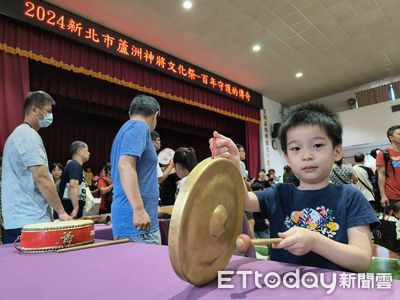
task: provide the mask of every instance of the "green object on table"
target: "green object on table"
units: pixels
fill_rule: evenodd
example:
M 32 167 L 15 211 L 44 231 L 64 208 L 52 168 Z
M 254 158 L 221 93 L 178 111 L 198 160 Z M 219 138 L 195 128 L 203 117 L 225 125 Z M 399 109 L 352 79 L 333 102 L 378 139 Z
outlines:
M 269 255 L 269 251 L 268 247 L 264 246 L 255 246 L 255 249 L 257 253 L 258 254 L 262 256 L 266 256 L 265 257 Z
M 392 278 L 395 279 L 400 280 L 400 267 L 397 262 L 397 259 L 390 258 L 374 257 L 373 258 L 371 268 L 366 272 L 369 273 L 390 273 L 392 274 Z

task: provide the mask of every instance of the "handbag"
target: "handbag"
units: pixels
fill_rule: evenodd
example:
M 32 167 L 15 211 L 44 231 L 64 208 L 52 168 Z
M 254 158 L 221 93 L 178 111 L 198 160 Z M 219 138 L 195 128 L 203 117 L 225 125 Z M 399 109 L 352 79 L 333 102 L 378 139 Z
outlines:
M 89 188 L 90 187 L 86 187 L 86 197 L 85 202 L 84 211 L 86 214 L 90 213 L 90 212 L 94 207 L 94 198 Z
M 362 178 L 358 178 L 358 179 L 363 186 L 372 194 L 372 197 L 373 195 L 375 200 L 375 196 L 374 191 L 369 188 L 366 183 L 365 183 L 360 179 Z
M 382 224 L 373 231 L 374 243 L 378 245 L 382 246 L 396 253 L 400 253 L 400 239 L 397 239 L 397 227 L 400 226 L 395 224 L 400 222 L 392 216 L 387 215 L 387 208 L 384 209 L 382 220 L 380 217 L 379 221 Z
M 337 179 L 338 177 L 340 181 L 344 184 L 350 184 L 344 180 L 335 170 L 334 168 L 332 169 L 333 173 L 337 176 Z

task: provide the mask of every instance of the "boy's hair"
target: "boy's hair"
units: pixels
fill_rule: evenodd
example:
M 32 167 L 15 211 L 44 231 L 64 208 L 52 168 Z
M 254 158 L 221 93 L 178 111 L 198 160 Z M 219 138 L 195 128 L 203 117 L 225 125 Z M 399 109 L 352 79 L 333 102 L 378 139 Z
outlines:
M 150 96 L 145 95 L 141 94 L 134 97 L 131 103 L 129 111 L 129 116 L 136 115 L 141 115 L 147 117 L 152 115 L 157 112 L 160 112 L 160 106 L 156 99 Z
M 37 108 L 42 108 L 46 105 L 49 104 L 53 106 L 55 103 L 54 99 L 47 93 L 43 91 L 35 91 L 28 93 L 28 94 L 25 98 L 23 107 L 24 113 L 24 114 L 28 114 L 30 109 L 34 106 L 39 107 Z
M 176 150 L 176 151 L 173 158 L 174 163 L 178 163 L 182 165 L 184 167 L 190 172 L 197 164 L 197 160 L 194 148 L 190 147 L 181 147 Z
M 160 136 L 158 132 L 156 131 L 152 131 L 151 133 L 151 137 L 152 141 L 158 140 L 156 139 L 160 137 Z
M 354 155 L 354 159 L 356 163 L 360 163 L 364 161 L 365 159 L 365 155 L 362 153 L 357 153 Z
M 392 137 L 394 133 L 395 130 L 400 129 L 400 125 L 396 125 L 391 127 L 387 130 L 387 137 L 389 140 L 389 142 L 391 142 L 390 137 Z
M 333 147 L 342 144 L 342 125 L 337 115 L 326 107 L 325 105 L 318 103 L 311 103 L 302 105 L 291 112 L 281 128 L 280 136 L 281 148 L 285 154 L 287 151 L 287 132 L 295 127 L 304 125 L 309 126 L 318 126 L 325 130 L 333 145 Z
M 77 153 L 79 149 L 84 148 L 88 148 L 87 144 L 81 141 L 75 141 L 71 143 L 70 148 L 70 153 L 71 157 Z

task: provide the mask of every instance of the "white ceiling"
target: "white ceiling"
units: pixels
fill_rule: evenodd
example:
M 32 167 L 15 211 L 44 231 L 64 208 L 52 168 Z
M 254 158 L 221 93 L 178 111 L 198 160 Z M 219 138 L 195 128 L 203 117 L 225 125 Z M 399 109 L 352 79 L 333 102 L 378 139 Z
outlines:
M 208 70 L 259 92 L 271 99 L 289 105 L 311 100 L 343 91 L 377 80 L 400 74 L 400 0 L 193 0 L 193 8 L 188 11 L 183 9 L 181 0 L 49 0 L 47 1 L 81 16 Z M 260 42 L 263 48 L 257 53 L 252 53 L 251 47 L 254 42 Z M 299 71 L 304 72 L 304 78 L 296 79 L 293 75 Z

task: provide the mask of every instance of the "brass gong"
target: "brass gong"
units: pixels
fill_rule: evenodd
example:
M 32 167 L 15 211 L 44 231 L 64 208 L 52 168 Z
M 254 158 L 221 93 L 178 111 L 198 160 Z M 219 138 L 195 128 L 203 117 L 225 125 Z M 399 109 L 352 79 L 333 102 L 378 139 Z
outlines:
M 236 245 L 236 237 L 242 232 L 245 190 L 242 177 L 238 169 L 230 160 L 222 158 L 208 158 L 199 163 L 191 172 L 179 193 L 173 209 L 170 223 L 168 244 L 171 263 L 177 275 L 184 280 L 198 286 L 204 285 L 214 280 L 217 276 L 219 270 L 223 271 L 229 262 Z

